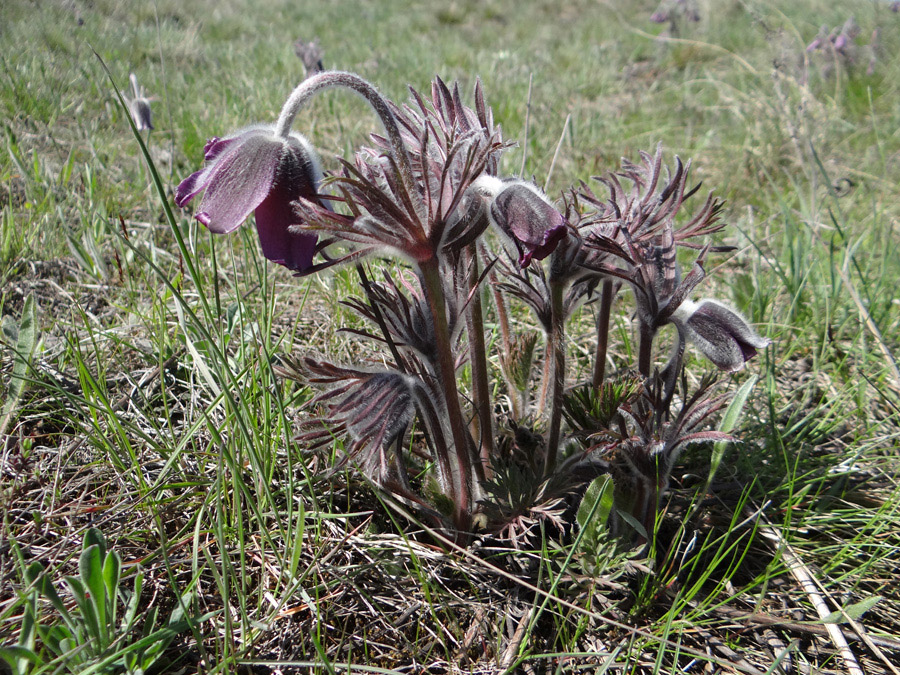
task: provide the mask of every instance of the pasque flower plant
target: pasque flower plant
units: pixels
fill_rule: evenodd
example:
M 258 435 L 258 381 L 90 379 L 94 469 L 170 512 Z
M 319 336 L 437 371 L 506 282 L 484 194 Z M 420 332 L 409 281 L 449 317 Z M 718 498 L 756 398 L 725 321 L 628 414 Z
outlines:
M 351 73 L 332 71 L 312 75 L 291 93 L 275 126 L 253 126 L 206 144 L 206 166 L 179 184 L 175 201 L 182 207 L 203 191 L 196 218 L 215 233 L 233 232 L 254 211 L 263 255 L 303 276 L 339 265 L 356 264 L 363 292 L 345 302 L 372 326 L 355 332 L 386 351 L 384 357 L 350 366 L 299 356 L 287 358 L 283 374 L 321 388 L 298 432 L 297 443 L 311 451 L 344 436 L 343 458 L 378 485 L 463 541 L 476 528 L 519 540 L 541 521 L 559 527 L 564 497 L 600 471 L 614 476 L 618 508 L 651 532 L 672 465 L 685 445 L 722 438 L 707 428 L 726 397 L 706 381 L 690 393 L 684 376 L 686 343 L 691 342 L 722 371 L 735 371 L 767 344 L 737 312 L 716 301 L 690 298 L 705 277 L 705 258 L 728 249 L 706 241 L 721 229 L 719 202 L 710 196 L 688 219 L 682 216 L 684 203 L 697 191 L 688 187 L 689 166 L 676 159 L 674 171 L 665 169 L 661 150 L 600 179 L 609 194 L 603 198 L 583 184 L 556 201 L 529 181 L 500 175 L 501 155 L 508 147 L 477 82 L 473 108 L 464 104 L 459 89 L 436 78 L 427 97 L 414 91 L 402 107 L 384 98 L 371 84 Z M 316 150 L 291 128 L 303 106 L 318 93 L 330 88 L 349 89 L 368 101 L 384 128 L 350 159 L 341 158 L 324 194 Z M 589 306 L 598 307 L 595 362 L 589 383 L 575 384 L 580 375 L 568 360 L 567 328 Z M 634 300 L 639 345 L 637 364 L 612 358 L 608 343 L 615 297 L 628 288 Z M 537 320 L 532 328 L 513 328 L 509 310 L 516 303 L 532 309 Z M 668 358 L 656 354 L 658 330 L 671 323 L 678 334 Z M 361 263 L 375 254 L 397 258 L 372 279 Z M 677 259 L 680 247 L 698 251 L 691 269 L 683 276 Z M 486 318 L 501 329 L 498 340 L 488 340 Z M 619 369 L 607 377 L 608 361 Z

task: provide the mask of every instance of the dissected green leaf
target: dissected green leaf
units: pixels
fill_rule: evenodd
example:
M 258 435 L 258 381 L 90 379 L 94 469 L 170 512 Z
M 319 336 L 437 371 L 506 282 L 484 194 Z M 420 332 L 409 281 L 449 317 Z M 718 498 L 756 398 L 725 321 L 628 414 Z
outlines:
M 599 388 L 595 388 L 589 383 L 571 389 L 565 395 L 563 406 L 563 414 L 568 424 L 578 432 L 590 435 L 608 429 L 622 405 L 634 398 L 642 389 L 641 379 L 634 374 L 626 373 L 615 378 L 604 381 Z

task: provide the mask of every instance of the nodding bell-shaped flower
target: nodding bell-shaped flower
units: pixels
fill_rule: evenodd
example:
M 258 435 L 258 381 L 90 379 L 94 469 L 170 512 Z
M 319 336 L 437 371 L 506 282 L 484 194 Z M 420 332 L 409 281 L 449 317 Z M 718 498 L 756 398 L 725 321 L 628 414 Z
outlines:
M 552 253 L 569 231 L 565 218 L 550 202 L 541 190 L 531 183 L 515 179 L 502 179 L 485 175 L 478 179 L 474 185 L 475 190 L 483 196 L 491 198 L 489 209 L 490 220 L 515 246 L 519 254 L 519 267 L 526 268 L 533 259 L 542 260 Z
M 317 239 L 316 235 L 293 231 L 300 221 L 291 204 L 301 197 L 318 203 L 317 187 L 322 175 L 317 154 L 309 142 L 299 134 L 291 133 L 285 137 L 277 136 L 270 126 L 256 126 L 244 129 L 226 138 L 212 138 L 204 148 L 206 167 L 182 181 L 176 191 L 175 202 L 181 208 L 204 190 L 196 219 L 216 234 L 230 233 L 245 221 L 251 212 L 255 212 L 257 232 L 264 257 L 299 273 L 311 266 Z
M 720 369 L 730 372 L 741 370 L 745 363 L 756 355 L 758 350 L 767 346 L 771 341 L 758 335 L 744 318 L 728 307 L 714 300 L 704 299 L 698 303 L 685 299 L 672 316 L 672 322 L 677 324 L 692 343 Z
M 145 92 L 143 87 L 139 85 L 136 75 L 132 72 L 129 77 L 132 88 L 132 96 L 128 101 L 129 110 L 135 125 L 138 131 L 150 130 L 154 129 L 152 122 L 151 114 L 150 99 L 146 97 Z

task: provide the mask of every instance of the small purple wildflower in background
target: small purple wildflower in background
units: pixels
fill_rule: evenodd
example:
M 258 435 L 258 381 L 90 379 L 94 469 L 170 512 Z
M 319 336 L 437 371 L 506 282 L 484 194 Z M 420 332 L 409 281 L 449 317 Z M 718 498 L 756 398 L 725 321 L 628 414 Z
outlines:
M 135 125 L 138 131 L 150 130 L 154 129 L 152 122 L 151 115 L 150 99 L 145 96 L 145 90 L 139 85 L 135 73 L 130 73 L 130 80 L 132 87 L 132 98 L 128 99 L 129 110 Z
M 853 42 L 859 33 L 860 29 L 853 17 L 849 17 L 845 22 L 840 33 L 834 40 L 834 46 L 835 50 L 845 56 L 849 56 L 848 51 L 853 47 Z
M 822 25 L 816 37 L 805 47 L 811 63 L 816 65 L 823 76 L 830 76 L 836 65 L 844 68 L 852 75 L 861 63 L 866 63 L 866 75 L 874 74 L 881 50 L 879 30 L 877 26 L 872 30 L 870 44 L 857 44 L 857 38 L 862 30 L 851 15 L 840 28 L 829 29 L 828 25 Z M 895 3 L 899 8 L 900 3 Z
M 255 212 L 257 231 L 264 256 L 271 261 L 295 271 L 303 271 L 311 265 L 317 239 L 315 235 L 290 231 L 291 227 L 300 224 L 300 219 L 294 213 L 291 203 L 301 197 L 317 202 L 317 187 L 322 174 L 316 152 L 304 137 L 295 133 L 282 137 L 276 136 L 271 127 L 254 125 L 226 138 L 213 138 L 206 145 L 204 151 L 207 166 L 188 177 L 177 187 L 175 201 L 182 208 L 199 193 L 205 191 L 195 218 L 213 232 L 221 235 L 231 232 L 247 219 L 251 212 Z
M 833 36 L 829 36 L 828 25 L 822 25 L 816 37 L 807 45 L 806 50 L 809 53 L 815 51 L 824 47 L 824 45 L 830 42 L 834 39 Z
M 752 328 L 739 314 L 717 301 L 705 299 L 697 303 L 685 299 L 674 313 L 672 320 L 684 330 L 687 338 L 701 350 L 718 368 L 730 372 L 738 371 L 763 348 L 770 344 L 769 340 L 758 335 Z

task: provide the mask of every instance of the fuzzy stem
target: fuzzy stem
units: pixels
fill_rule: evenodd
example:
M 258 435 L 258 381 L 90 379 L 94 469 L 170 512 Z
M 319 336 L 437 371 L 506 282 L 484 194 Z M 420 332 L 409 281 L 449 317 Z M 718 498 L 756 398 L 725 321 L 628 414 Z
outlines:
M 642 323 L 640 325 L 638 371 L 643 377 L 650 377 L 652 350 L 652 346 L 656 331 L 646 324 Z
M 592 384 L 595 389 L 599 389 L 605 378 L 605 373 L 608 345 L 611 309 L 614 293 L 614 281 L 608 278 L 603 280 L 600 309 L 597 324 L 597 345 L 595 356 Z
M 550 390 L 550 383 L 552 378 L 553 366 L 553 353 L 550 332 L 545 333 L 545 354 L 541 376 L 541 384 L 539 390 L 535 414 L 537 418 L 542 417 L 547 405 L 547 400 Z
M 490 273 L 492 294 L 496 310 L 501 336 L 501 342 L 504 354 L 509 355 L 511 347 L 511 337 L 508 314 L 505 301 L 502 294 L 496 287 L 495 282 L 497 277 L 493 269 Z
M 545 476 L 549 476 L 554 469 L 556 464 L 560 439 L 561 419 L 565 388 L 565 320 L 563 302 L 565 286 L 564 282 L 550 280 L 551 304 L 551 329 L 548 346 L 548 358 L 552 358 L 552 396 L 550 418 L 545 465 Z
M 446 302 L 437 258 L 433 258 L 420 264 L 419 268 L 422 276 L 424 290 L 433 319 L 440 383 L 443 393 L 454 445 L 454 452 L 458 474 L 453 475 L 453 494 L 449 496 L 454 500 L 456 527 L 461 531 L 469 530 L 470 516 L 472 464 L 470 454 L 471 438 L 466 427 L 460 406 L 456 379 L 455 360 L 451 344 L 446 312 Z
M 469 267 L 469 291 L 472 295 L 466 314 L 467 328 L 469 340 L 469 354 L 473 386 L 473 397 L 477 414 L 480 437 L 480 463 L 475 466 L 480 478 L 490 472 L 490 462 L 493 452 L 493 424 L 488 377 L 481 294 L 478 286 L 479 278 L 479 268 L 477 250 L 477 243 L 473 242 L 465 249 L 465 257 Z
M 283 107 L 275 127 L 275 136 L 287 138 L 296 115 L 314 96 L 328 89 L 341 87 L 349 89 L 358 94 L 369 103 L 381 121 L 387 134 L 404 186 L 411 197 L 418 194 L 411 164 L 400 134 L 399 127 L 388 103 L 372 84 L 355 74 L 342 71 L 326 71 L 308 78 L 295 88 L 288 98 Z
M 662 415 L 662 419 L 668 419 L 671 402 L 682 366 L 686 343 L 686 337 L 683 326 L 677 325 L 677 339 L 671 358 L 663 370 L 664 378 L 664 384 L 663 395 L 658 413 Z
M 502 294 L 496 286 L 496 275 L 493 269 L 490 273 L 490 287 L 495 306 L 498 323 L 500 328 L 502 352 L 504 358 L 509 359 L 511 354 L 511 338 L 508 314 L 505 301 Z M 527 406 L 526 392 L 519 390 L 512 378 L 508 377 L 505 368 L 503 374 L 510 397 L 513 418 L 519 421 L 523 417 Z

